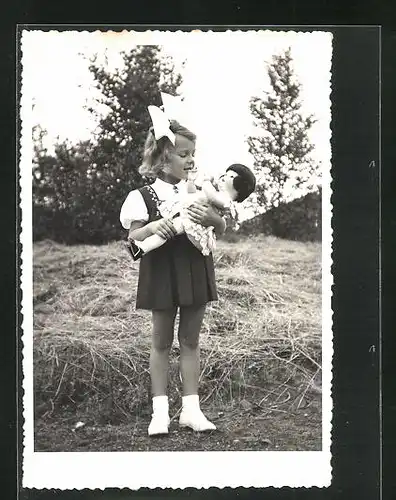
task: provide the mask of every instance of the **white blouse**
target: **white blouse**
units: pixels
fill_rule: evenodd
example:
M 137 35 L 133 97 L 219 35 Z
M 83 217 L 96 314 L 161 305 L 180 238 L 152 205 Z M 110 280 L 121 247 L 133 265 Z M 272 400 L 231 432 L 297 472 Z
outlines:
M 123 227 L 128 230 L 130 227 L 133 221 L 141 221 L 148 222 L 149 216 L 147 208 L 143 198 L 139 190 L 133 190 L 127 196 L 121 208 L 120 215 L 120 221 Z M 176 185 L 169 184 L 157 178 L 151 186 L 158 196 L 160 203 L 159 209 L 161 209 L 161 205 L 171 203 L 172 205 L 180 201 L 181 181 Z

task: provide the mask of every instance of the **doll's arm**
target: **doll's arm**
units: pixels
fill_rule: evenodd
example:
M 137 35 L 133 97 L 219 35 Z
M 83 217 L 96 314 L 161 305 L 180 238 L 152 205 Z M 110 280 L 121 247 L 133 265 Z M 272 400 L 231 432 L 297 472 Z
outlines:
M 217 191 L 213 184 L 209 180 L 205 180 L 202 185 L 202 189 L 204 192 L 209 202 L 216 206 L 218 208 L 223 209 L 229 206 L 231 200 L 227 194 Z
M 143 253 L 147 253 L 158 248 L 167 242 L 168 241 L 164 238 L 156 234 L 153 234 L 142 241 L 136 240 L 135 241 L 135 242 L 138 246 L 140 248 L 145 252 Z
M 164 238 L 157 234 L 153 234 L 140 241 L 138 238 L 135 238 L 135 244 L 146 253 L 156 249 L 166 243 L 167 239 Z M 185 231 L 182 222 L 181 217 L 175 217 L 172 221 L 173 226 L 176 230 L 176 234 L 181 234 Z
M 185 232 L 185 230 L 182 222 L 182 218 L 179 216 L 173 218 L 172 221 L 174 227 L 175 227 L 177 235 L 179 235 Z

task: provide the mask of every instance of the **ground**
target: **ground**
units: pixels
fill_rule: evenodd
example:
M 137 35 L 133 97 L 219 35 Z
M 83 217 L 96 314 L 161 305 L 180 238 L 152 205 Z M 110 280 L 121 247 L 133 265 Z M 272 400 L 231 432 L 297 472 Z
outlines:
M 294 411 L 278 410 L 266 414 L 249 407 L 249 403 L 245 401 L 247 409 L 241 407 L 219 412 L 212 410 L 204 412 L 217 425 L 217 430 L 207 433 L 197 433 L 187 429 L 180 429 L 176 418 L 171 422 L 170 431 L 167 436 L 149 437 L 146 432 L 150 416 L 132 417 L 128 424 L 110 425 L 87 425 L 75 430 L 76 418 L 72 417 L 60 422 L 47 422 L 39 421 L 36 426 L 36 451 L 187 451 L 240 451 L 244 450 L 259 451 L 309 451 L 321 449 L 321 408 L 319 396 L 315 396 L 308 406 Z
M 170 401 L 172 419 L 169 436 L 149 439 L 147 429 L 150 418 L 148 359 L 150 344 L 150 318 L 148 313 L 134 310 L 134 301 L 138 268 L 128 260 L 119 242 L 108 245 L 69 247 L 46 241 L 34 245 L 34 345 L 35 451 L 143 451 L 320 450 L 322 445 L 321 376 L 321 257 L 319 244 L 291 242 L 274 238 L 256 237 L 234 242 L 220 241 L 215 258 L 219 300 L 208 307 L 201 334 L 201 399 L 204 412 L 218 427 L 217 431 L 201 434 L 179 428 L 177 421 L 181 397 L 178 375 L 178 347 L 174 347 L 171 360 Z

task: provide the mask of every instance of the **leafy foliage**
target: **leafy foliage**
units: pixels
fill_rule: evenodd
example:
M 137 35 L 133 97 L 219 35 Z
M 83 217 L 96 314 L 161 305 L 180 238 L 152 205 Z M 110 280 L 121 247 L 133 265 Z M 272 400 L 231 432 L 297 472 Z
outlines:
M 282 203 L 262 214 L 242 223 L 239 232 L 241 234 L 255 234 L 259 233 L 267 235 L 272 235 L 286 239 L 300 241 L 321 241 L 322 235 L 322 230 L 321 215 L 322 211 L 321 200 L 321 188 L 318 191 L 312 192 L 286 203 Z
M 147 108 L 149 104 L 160 105 L 160 91 L 175 93 L 181 81 L 180 75 L 175 74 L 171 60 L 162 58 L 159 46 L 138 46 L 123 55 L 123 64 L 115 71 L 110 71 L 107 67 L 97 64 L 96 58 L 90 62 L 90 68 L 101 96 L 98 104 L 108 112 L 100 116 L 98 128 L 91 140 L 74 145 L 66 143 L 56 145 L 54 155 L 49 155 L 43 144 L 44 131 L 36 130 L 33 173 L 34 220 L 36 239 L 49 238 L 68 243 L 99 243 L 121 238 L 123 234 L 119 219 L 120 207 L 129 191 L 143 185 L 144 181 L 138 171 L 141 162 L 145 138 L 151 123 Z M 98 113 L 93 108 L 90 113 Z
M 94 174 L 101 172 L 101 181 L 107 195 L 119 201 L 129 190 L 142 185 L 143 180 L 138 171 L 142 156 L 144 142 L 151 122 L 147 109 L 148 105 L 161 105 L 160 90 L 172 93 L 176 91 L 181 82 L 181 76 L 173 74 L 173 68 L 169 60 L 160 60 L 160 48 L 156 46 L 139 46 L 130 52 L 123 54 L 123 66 L 114 72 L 109 72 L 102 66 L 97 66 L 93 61 L 90 67 L 98 87 L 103 97 L 101 104 L 106 106 L 110 111 L 101 119 L 99 125 L 99 132 L 96 136 L 96 143 L 92 155 L 92 167 Z
M 88 140 L 74 145 L 67 142 L 55 145 L 54 156 L 48 154 L 45 149 L 41 151 L 36 147 L 36 157 L 34 163 L 33 180 L 33 203 L 34 239 L 50 238 L 56 241 L 82 243 L 88 238 L 97 243 L 101 241 L 99 233 L 103 222 L 97 202 L 99 192 L 98 185 L 90 174 L 90 158 L 92 146 Z

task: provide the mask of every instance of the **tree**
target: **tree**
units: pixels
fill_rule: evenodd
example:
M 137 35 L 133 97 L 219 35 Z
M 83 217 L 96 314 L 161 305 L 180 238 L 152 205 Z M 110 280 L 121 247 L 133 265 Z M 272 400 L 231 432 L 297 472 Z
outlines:
M 254 164 L 257 181 L 256 199 L 259 206 L 266 209 L 276 206 L 312 189 L 312 176 L 318 172 L 318 166 L 312 158 L 311 153 L 315 146 L 310 142 L 308 132 L 315 122 L 313 115 L 304 117 L 301 110 L 301 102 L 300 95 L 301 85 L 296 79 L 292 65 L 291 48 L 281 54 L 273 56 L 272 62 L 268 67 L 268 72 L 271 88 L 264 98 L 258 97 L 253 97 L 250 102 L 250 109 L 258 131 L 257 135 L 248 138 L 249 151 L 254 156 Z
M 114 72 L 108 71 L 105 67 L 96 65 L 94 60 L 90 68 L 102 97 L 99 103 L 108 109 L 108 113 L 100 119 L 95 144 L 92 151 L 91 164 L 91 175 L 100 187 L 96 201 L 106 223 L 111 229 L 112 236 L 120 235 L 119 209 L 128 192 L 143 185 L 144 181 L 138 171 L 142 158 L 143 148 L 148 130 L 151 125 L 151 120 L 147 109 L 148 105 L 161 105 L 160 91 L 175 94 L 181 82 L 181 76 L 175 73 L 171 60 L 161 57 L 161 49 L 157 46 L 139 46 L 123 54 L 123 66 Z
M 130 190 L 140 187 L 144 181 L 137 170 L 141 162 L 144 143 L 151 122 L 147 109 L 148 104 L 160 105 L 160 91 L 175 93 L 181 81 L 180 75 L 175 74 L 171 60 L 162 57 L 160 48 L 156 46 L 139 46 L 127 53 L 122 54 L 123 66 L 114 72 L 92 60 L 89 66 L 101 96 L 98 103 L 104 112 L 100 115 L 98 129 L 92 140 L 72 144 L 67 141 L 56 145 L 54 154 L 50 155 L 44 146 L 45 132 L 38 127 L 34 128 L 33 175 L 33 192 L 35 239 L 50 238 L 67 243 L 99 243 L 120 238 L 123 234 L 119 219 L 120 206 Z M 98 112 L 91 108 L 92 113 Z
M 52 184 L 52 179 L 53 169 L 56 162 L 55 158 L 47 152 L 48 150 L 45 145 L 45 138 L 48 132 L 38 124 L 33 126 L 32 133 L 33 146 L 32 157 L 32 180 L 33 202 L 33 206 L 43 206 L 48 205 L 53 197 L 54 192 Z
M 33 160 L 33 226 L 35 239 L 47 238 L 66 243 L 82 243 L 87 239 L 97 243 L 101 241 L 100 237 L 95 231 L 101 225 L 96 213 L 95 189 L 97 184 L 92 185 L 92 179 L 89 168 L 90 164 L 91 142 L 86 140 L 73 145 L 67 141 L 54 145 L 54 155 L 49 154 L 43 143 L 45 132 L 36 127 Z

